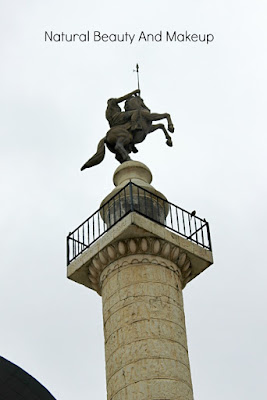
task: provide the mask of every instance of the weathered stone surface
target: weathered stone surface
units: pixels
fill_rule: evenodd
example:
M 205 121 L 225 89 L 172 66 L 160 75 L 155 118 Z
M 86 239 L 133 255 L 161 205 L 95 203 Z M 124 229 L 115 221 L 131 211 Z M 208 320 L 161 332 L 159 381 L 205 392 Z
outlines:
M 180 380 L 161 379 L 158 382 L 152 379 L 137 382 L 126 387 L 122 389 L 113 396 L 112 400 L 132 400 L 130 399 L 139 400 L 192 400 L 192 389 L 187 383 Z
M 154 359 L 145 358 L 136 362 L 126 365 L 111 377 L 107 384 L 108 384 L 108 399 L 112 399 L 114 395 L 123 389 L 138 382 L 149 380 L 153 380 L 158 383 L 158 387 L 160 388 L 159 382 L 163 379 L 175 380 L 183 385 L 182 386 L 187 385 L 189 389 L 191 385 L 190 371 L 187 366 L 175 360 L 161 358 Z M 164 395 L 163 399 L 168 399 L 168 390 Z M 177 397 L 179 394 L 180 389 L 177 383 Z M 134 398 L 128 397 L 130 399 L 135 400 Z M 146 388 L 144 384 L 144 391 Z M 148 395 L 146 399 L 149 399 Z
M 120 263 L 111 263 L 102 273 L 100 280 L 102 288 L 102 296 L 109 297 L 113 295 L 116 291 L 114 283 L 115 280 L 119 279 L 120 288 L 126 287 L 130 284 L 146 282 L 159 282 L 167 284 L 171 282 L 174 287 L 181 287 L 180 278 L 179 280 L 180 273 L 179 269 L 171 262 L 164 261 L 156 256 L 145 256 L 136 255 L 128 258 L 128 262 L 125 257 Z M 154 274 L 155 270 L 155 264 L 158 262 L 163 268 L 158 269 L 157 274 Z M 123 270 L 125 273 L 117 275 L 117 269 Z M 130 269 L 134 266 L 134 276 Z M 146 264 L 146 268 L 142 268 L 144 264 Z M 105 291 L 103 290 L 105 285 Z
M 106 298 L 103 304 L 103 316 L 105 321 L 109 314 L 123 305 L 127 304 L 137 297 L 147 296 L 153 298 L 157 297 L 161 298 L 164 302 L 168 302 L 172 304 L 176 305 L 180 307 L 183 303 L 182 292 L 178 290 L 177 286 L 174 287 L 168 284 L 164 284 L 157 282 L 138 282 L 126 286 L 125 288 L 121 288 L 120 292 L 116 292 L 108 298 Z
M 138 249 L 145 247 L 142 239 L 140 247 L 136 246 L 135 250 L 138 254 L 131 254 L 131 249 L 128 255 L 112 262 L 103 270 L 100 276 L 102 291 L 105 341 L 106 371 L 108 400 L 120 399 L 127 400 L 145 399 L 143 400 L 171 399 L 192 400 L 193 398 L 185 326 L 182 295 L 182 275 L 178 266 L 168 258 L 164 259 L 162 255 L 170 256 L 171 246 L 162 246 L 158 239 L 152 242 L 153 254 L 140 254 Z M 171 386 L 165 383 L 171 381 Z M 181 261 L 186 262 L 186 257 Z M 153 389 L 157 387 L 157 392 Z
M 184 365 L 187 365 L 188 361 L 188 355 L 187 350 L 180 342 L 176 342 L 175 346 L 173 340 L 162 339 L 159 334 L 159 338 L 149 338 L 139 339 L 131 343 L 120 346 L 119 348 L 110 355 L 109 359 L 106 359 L 107 371 L 109 371 L 109 376 L 106 376 L 108 380 L 125 365 L 136 362 L 145 358 L 153 360 L 154 359 L 177 360 Z
M 112 353 L 116 351 L 119 347 L 133 342 L 137 342 L 138 340 L 154 338 L 160 338 L 163 340 L 169 340 L 173 342 L 179 344 L 187 349 L 187 343 L 185 331 L 185 327 L 183 327 L 172 322 L 164 320 L 159 321 L 155 319 L 148 320 L 144 320 L 138 321 L 130 325 L 125 325 L 113 331 L 113 333 L 109 336 L 106 335 L 105 341 L 106 345 L 106 359 L 109 359 Z

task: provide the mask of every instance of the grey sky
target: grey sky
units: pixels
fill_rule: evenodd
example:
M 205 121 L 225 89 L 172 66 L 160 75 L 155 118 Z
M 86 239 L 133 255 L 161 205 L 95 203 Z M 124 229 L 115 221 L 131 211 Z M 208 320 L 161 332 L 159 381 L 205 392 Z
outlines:
M 241 400 L 261 399 L 266 396 L 266 260 L 266 60 L 266 26 L 267 4 L 261 0 L 247 1 L 213 0 L 109 2 L 69 1 L 8 1 L 2 0 L 0 17 L 1 35 L 0 93 L 1 111 L 0 125 L 1 143 L 1 207 L 0 354 L 23 368 L 46 386 L 58 400 L 106 399 L 101 298 L 93 292 L 66 279 L 65 236 L 97 209 L 101 201 L 112 189 L 112 175 L 118 164 L 111 153 L 107 153 L 102 165 L 80 173 L 79 168 L 95 152 L 98 142 L 106 133 L 108 125 L 104 117 L 107 98 L 121 96 L 137 87 L 134 65 L 139 61 L 142 96 L 151 111 L 171 113 L 176 130 L 173 136 L 174 148 L 167 147 L 161 131 L 150 135 L 133 158 L 146 163 L 153 173 L 153 185 L 172 202 L 189 210 L 197 209 L 197 214 L 210 222 L 215 264 L 183 290 L 193 385 L 196 400 Z M 195 43 L 52 43 L 43 41 L 45 30 L 61 33 L 81 33 L 98 30 L 104 33 L 155 33 L 169 31 L 215 34 L 215 40 L 211 44 Z

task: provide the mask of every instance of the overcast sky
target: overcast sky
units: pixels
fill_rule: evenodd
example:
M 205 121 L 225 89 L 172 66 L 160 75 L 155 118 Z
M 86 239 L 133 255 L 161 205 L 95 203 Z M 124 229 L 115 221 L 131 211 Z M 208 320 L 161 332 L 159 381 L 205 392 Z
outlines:
M 153 173 L 153 185 L 172 202 L 210 221 L 214 258 L 214 264 L 184 289 L 184 300 L 193 387 L 196 400 L 241 400 L 262 399 L 266 397 L 266 337 L 267 331 L 266 294 L 266 90 L 267 5 L 265 0 L 196 0 L 134 1 L 44 0 L 2 0 L 0 16 L 1 36 L 0 90 L 1 174 L 1 205 L 0 354 L 23 368 L 48 388 L 57 400 L 106 399 L 104 350 L 101 299 L 96 293 L 66 278 L 66 235 L 97 209 L 101 201 L 113 189 L 112 176 L 118 163 L 109 151 L 101 165 L 80 173 L 80 167 L 95 151 L 98 143 L 108 129 L 105 112 L 107 98 L 124 95 L 138 86 L 133 70 L 137 61 L 140 66 L 141 94 L 148 107 L 155 112 L 170 112 L 174 123 L 173 148 L 166 147 L 163 133 L 158 131 L 150 135 L 133 158 L 146 164 Z M 45 42 L 45 32 L 72 34 L 99 31 L 103 34 L 136 34 L 134 42 L 94 42 L 92 35 L 89 42 Z M 165 32 L 214 34 L 214 42 L 166 42 Z M 162 33 L 162 42 L 137 41 L 141 31 L 154 34 Z

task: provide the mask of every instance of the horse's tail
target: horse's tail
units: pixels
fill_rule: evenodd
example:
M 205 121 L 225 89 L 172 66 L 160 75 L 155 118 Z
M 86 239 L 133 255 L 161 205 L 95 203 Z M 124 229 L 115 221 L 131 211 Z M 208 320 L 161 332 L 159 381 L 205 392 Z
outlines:
M 89 159 L 81 168 L 81 171 L 87 168 L 100 164 L 104 158 L 105 154 L 105 138 L 104 138 L 100 140 L 100 141 L 97 148 L 97 151 L 94 156 Z

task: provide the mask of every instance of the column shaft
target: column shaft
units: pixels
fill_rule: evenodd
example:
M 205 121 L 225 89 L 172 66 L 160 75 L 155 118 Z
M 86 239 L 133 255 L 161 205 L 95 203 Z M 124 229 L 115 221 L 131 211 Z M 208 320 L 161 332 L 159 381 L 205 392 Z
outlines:
M 159 256 L 138 254 L 124 257 L 108 265 L 101 274 L 105 344 L 107 391 L 109 400 L 192 400 L 193 396 L 187 345 L 182 294 L 181 273 L 176 264 Z

